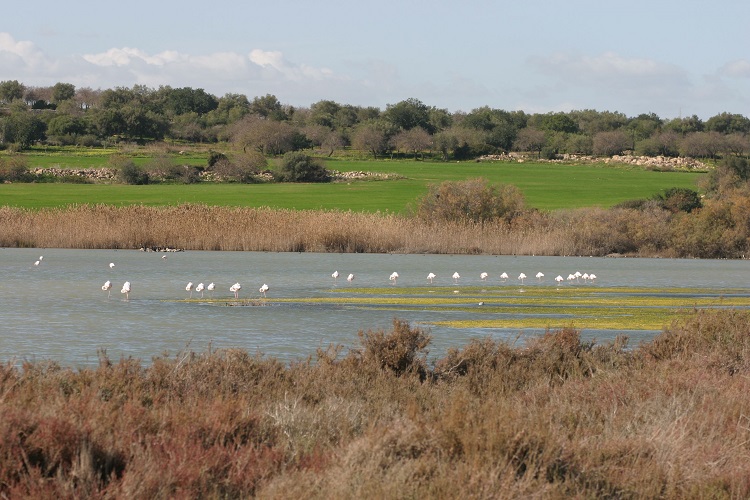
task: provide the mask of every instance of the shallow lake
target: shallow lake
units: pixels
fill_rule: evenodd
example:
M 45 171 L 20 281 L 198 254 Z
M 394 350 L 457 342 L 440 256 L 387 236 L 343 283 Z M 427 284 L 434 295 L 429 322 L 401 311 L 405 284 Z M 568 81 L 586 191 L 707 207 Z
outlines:
M 481 285 L 480 273 L 489 272 L 487 286 L 519 286 L 516 277 L 522 272 L 527 274 L 526 287 L 554 287 L 553 277 L 578 271 L 598 275 L 593 287 L 699 287 L 720 290 L 748 287 L 749 261 L 610 258 L 286 253 L 224 252 L 187 252 L 163 253 L 122 250 L 0 249 L 0 361 L 53 360 L 63 365 L 77 367 L 97 365 L 99 349 L 105 349 L 110 358 L 133 357 L 148 363 L 155 355 L 174 355 L 186 349 L 198 352 L 235 347 L 289 361 L 314 355 L 316 348 L 338 343 L 347 348 L 359 347 L 358 330 L 390 328 L 394 317 L 428 328 L 433 337 L 429 357 L 441 357 L 449 347 L 462 347 L 472 338 L 490 337 L 514 341 L 543 333 L 537 329 L 465 329 L 430 326 L 430 322 L 471 317 L 471 312 L 445 311 L 435 308 L 394 310 L 341 304 L 277 302 L 273 299 L 345 296 L 346 287 L 392 287 L 395 295 L 400 287 L 425 286 L 427 273 L 436 273 L 435 284 L 456 287 Z M 229 286 L 241 282 L 240 298 L 260 298 L 259 287 L 265 283 L 270 287 L 264 307 L 240 307 L 184 301 L 191 295 L 185 289 L 187 282 L 217 284 L 212 298 L 234 298 Z M 581 336 L 605 342 L 625 332 L 633 344 L 652 338 L 655 331 L 584 330 Z M 120 290 L 126 280 L 133 285 L 127 301 Z M 107 279 L 113 283 L 110 297 L 100 288 Z M 456 271 L 462 276 L 457 286 L 450 276 Z M 394 285 L 388 278 L 395 270 L 400 276 Z M 511 277 L 506 284 L 498 279 L 503 271 Z M 349 273 L 356 274 L 352 284 L 345 279 Z M 533 277 L 539 272 L 545 273 L 542 282 Z M 335 281 L 330 275 L 337 269 L 340 275 Z

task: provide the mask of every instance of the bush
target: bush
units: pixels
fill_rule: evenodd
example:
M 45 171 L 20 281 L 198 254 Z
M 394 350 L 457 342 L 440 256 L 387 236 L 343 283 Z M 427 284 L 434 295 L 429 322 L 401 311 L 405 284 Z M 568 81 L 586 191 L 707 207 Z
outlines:
M 284 155 L 281 162 L 280 180 L 287 182 L 329 182 L 331 178 L 329 172 L 320 161 L 306 154 L 299 152 L 289 152 Z
M 136 165 L 129 159 L 123 156 L 116 155 L 111 157 L 108 162 L 109 166 L 118 170 L 121 181 L 127 184 L 136 185 L 143 185 L 149 183 L 149 174 L 140 167 Z
M 0 159 L 0 182 L 31 182 L 33 179 L 33 175 L 29 172 L 28 163 L 25 157 L 14 155 L 4 159 Z
M 464 181 L 446 181 L 438 185 L 431 185 L 428 192 L 418 203 L 415 215 L 425 220 L 434 220 L 460 222 L 486 222 L 499 219 L 509 222 L 524 212 L 524 198 L 519 189 L 512 185 L 491 185 L 486 179 L 478 178 Z
M 382 368 L 392 371 L 397 375 L 408 373 L 419 373 L 422 377 L 426 375 L 426 353 L 425 349 L 431 341 L 431 336 L 425 330 L 418 328 L 410 328 L 408 322 L 393 318 L 393 330 L 387 333 L 382 330 L 374 331 L 370 330 L 366 332 L 360 330 L 358 334 L 363 345 L 363 350 L 360 354 L 364 362 L 371 362 Z
M 231 160 L 227 158 L 220 159 L 213 165 L 212 170 L 220 180 L 233 182 L 250 183 L 258 182 L 257 175 L 266 168 L 267 164 L 265 156 L 261 152 L 252 151 L 239 155 Z
M 655 198 L 663 208 L 675 213 L 680 212 L 691 212 L 692 210 L 701 208 L 702 204 L 700 196 L 696 191 L 685 188 L 669 188 L 662 194 L 656 196 Z

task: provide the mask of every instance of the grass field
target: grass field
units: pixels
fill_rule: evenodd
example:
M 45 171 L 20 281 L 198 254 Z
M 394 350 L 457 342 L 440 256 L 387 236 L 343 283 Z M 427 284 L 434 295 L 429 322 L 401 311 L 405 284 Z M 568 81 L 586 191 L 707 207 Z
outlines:
M 188 203 L 200 203 L 212 206 L 232 206 L 307 209 L 347 209 L 370 212 L 385 211 L 401 213 L 427 190 L 429 184 L 445 181 L 482 177 L 493 183 L 513 184 L 523 191 L 529 206 L 544 210 L 597 206 L 608 207 L 626 200 L 651 197 L 667 188 L 678 187 L 696 189 L 696 180 L 704 174 L 678 171 L 661 172 L 632 167 L 596 165 L 567 165 L 543 163 L 467 162 L 456 163 L 402 160 L 334 160 L 327 160 L 327 168 L 342 171 L 363 171 L 397 173 L 406 179 L 383 181 L 355 181 L 348 183 L 316 184 L 218 184 L 130 186 L 126 185 L 8 184 L 0 185 L 0 205 L 29 208 L 56 207 L 79 203 L 103 203 L 119 206 L 138 203 L 154 206 Z M 100 155 L 62 154 L 30 155 L 30 166 L 71 166 L 84 167 L 103 166 L 106 160 Z M 200 154 L 188 154 L 185 163 L 199 165 L 203 160 Z M 148 155 L 134 155 L 134 162 L 143 164 L 149 160 Z

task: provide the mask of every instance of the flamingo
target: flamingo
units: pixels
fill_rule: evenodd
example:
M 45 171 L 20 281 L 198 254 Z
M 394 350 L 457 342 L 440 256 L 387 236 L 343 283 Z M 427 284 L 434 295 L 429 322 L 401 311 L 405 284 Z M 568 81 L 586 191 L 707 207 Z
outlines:
M 581 271 L 576 271 L 574 274 L 574 276 L 577 282 L 579 282 L 579 278 L 583 275 L 579 272 Z
M 337 279 L 339 275 L 339 273 L 337 270 L 333 272 L 332 275 L 331 275 L 334 280 L 338 280 Z
M 433 282 L 434 278 L 436 278 L 436 276 L 434 273 L 431 272 L 427 275 L 427 279 L 431 285 Z
M 399 276 L 397 272 L 394 271 L 390 276 L 389 279 L 392 283 L 393 284 L 395 285 Z
M 189 292 L 190 292 L 190 298 L 192 298 L 192 294 L 193 284 L 194 283 L 190 282 L 186 285 L 185 290 Z
M 239 291 L 241 288 L 241 287 L 240 283 L 235 283 L 235 284 L 231 286 L 229 290 L 234 293 L 234 296 L 236 300 L 238 297 Z
M 204 287 L 204 283 L 200 283 L 195 287 L 195 291 L 201 293 L 201 298 L 203 298 Z
M 111 281 L 107 280 L 101 287 L 103 291 L 107 291 L 108 293 L 108 298 L 110 298 L 111 294 L 111 289 L 112 285 Z
M 347 280 L 349 283 L 353 282 L 354 278 L 354 274 L 352 273 L 350 273 L 347 278 Z
M 122 290 L 121 288 L 121 293 L 124 293 L 126 296 L 126 300 L 129 300 L 129 294 L 131 290 L 131 283 L 127 280 L 123 285 Z
M 541 272 L 539 272 L 536 275 L 536 277 L 540 282 L 544 276 L 545 275 Z
M 39 266 L 40 262 L 41 262 L 40 260 L 36 260 L 34 263 L 34 266 Z
M 584 280 L 584 282 L 588 282 L 589 278 L 589 274 L 588 273 L 584 273 L 582 276 L 582 277 Z
M 561 275 L 558 275 L 555 279 L 555 280 L 559 286 L 564 279 Z
M 114 268 L 115 266 L 116 265 L 112 262 L 110 262 L 109 265 L 110 268 Z
M 504 272 L 500 275 L 500 279 L 504 282 L 509 278 L 508 274 L 505 272 Z
M 207 287 L 207 289 L 210 293 L 211 296 L 213 296 L 213 292 L 215 288 L 215 285 L 212 281 Z
M 483 272 L 480 274 L 480 278 L 482 281 L 486 281 L 487 277 L 488 277 L 488 273 L 487 272 Z
M 264 296 L 262 297 L 266 297 L 266 293 L 269 289 L 269 287 L 268 285 L 264 283 L 259 289 L 259 292 Z
M 519 280 L 520 280 L 523 285 L 524 283 L 524 279 L 528 278 L 527 277 L 523 272 L 519 274 L 518 279 Z
M 572 281 L 576 279 L 575 275 L 573 274 L 569 274 L 567 277 L 568 282 L 569 281 Z
M 597 278 L 595 274 L 594 273 L 590 273 L 589 276 L 589 278 L 592 282 L 593 284 L 593 281 Z
M 454 283 L 457 284 L 459 279 L 460 279 L 460 276 L 458 272 L 454 272 L 454 274 L 452 276 L 453 280 L 454 278 Z

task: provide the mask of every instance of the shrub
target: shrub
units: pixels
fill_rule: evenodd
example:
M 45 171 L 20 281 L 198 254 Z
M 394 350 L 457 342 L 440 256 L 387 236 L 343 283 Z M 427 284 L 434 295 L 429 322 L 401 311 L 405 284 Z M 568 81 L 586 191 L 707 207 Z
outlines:
M 438 185 L 431 185 L 428 192 L 418 203 L 415 215 L 425 220 L 434 220 L 458 222 L 486 222 L 499 219 L 509 222 L 524 212 L 524 198 L 519 189 L 512 185 L 491 185 L 486 179 L 478 178 L 464 181 L 446 181 Z
M 701 208 L 702 204 L 700 196 L 696 191 L 685 188 L 670 188 L 665 190 L 663 194 L 658 195 L 654 198 L 659 202 L 662 207 L 674 213 L 681 212 L 690 212 L 695 209 Z
M 318 160 L 306 154 L 299 152 L 289 152 L 284 155 L 281 162 L 280 175 L 280 180 L 288 182 L 327 182 L 331 179 L 330 174 L 323 164 Z
M 0 182 L 29 182 L 33 180 L 33 176 L 29 171 L 27 159 L 19 155 L 13 155 L 5 159 L 0 159 Z
M 431 335 L 421 328 L 410 328 L 409 323 L 394 318 L 392 331 L 388 332 L 381 330 L 374 331 L 370 329 L 366 332 L 360 330 L 358 334 L 363 345 L 363 349 L 360 354 L 363 361 L 375 363 L 379 367 L 392 371 L 397 375 L 401 375 L 405 373 L 419 373 L 421 377 L 426 375 L 426 353 L 425 349 L 431 341 Z

